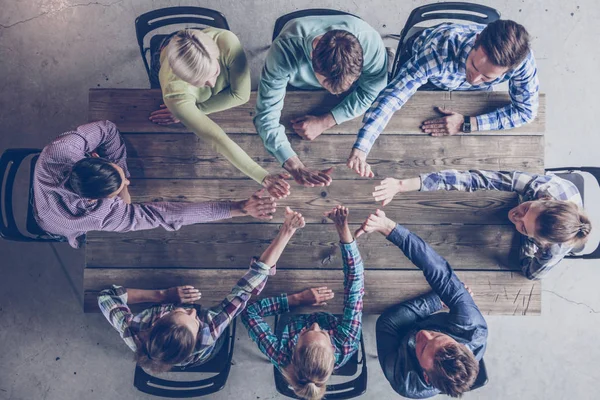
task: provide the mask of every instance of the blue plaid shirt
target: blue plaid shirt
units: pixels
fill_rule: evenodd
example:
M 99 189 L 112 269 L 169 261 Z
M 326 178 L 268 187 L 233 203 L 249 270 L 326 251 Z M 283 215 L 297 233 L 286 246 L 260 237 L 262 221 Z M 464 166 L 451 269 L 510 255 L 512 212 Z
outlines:
M 492 86 L 508 81 L 511 104 L 507 105 L 489 113 L 477 116 L 478 130 L 495 130 L 515 128 L 533 120 L 537 114 L 539 85 L 535 60 L 532 52 L 516 67 L 492 81 L 474 85 L 469 84 L 466 79 L 466 64 L 467 58 L 474 45 L 476 37 L 486 26 L 482 25 L 443 24 L 424 30 L 414 42 L 412 48 L 412 57 L 399 71 L 397 75 L 381 93 L 363 118 L 364 126 L 360 129 L 354 147 L 368 154 L 378 136 L 385 128 L 394 112 L 400 109 L 418 89 L 428 81 L 437 87 L 448 91 L 491 90 Z
M 539 175 L 516 171 L 493 171 L 473 170 L 467 171 L 445 170 L 439 172 L 420 175 L 421 181 L 421 191 L 448 190 L 454 190 L 471 192 L 478 190 L 488 190 L 511 191 L 518 193 L 522 202 L 535 200 L 545 197 L 550 197 L 556 200 L 571 201 L 583 208 L 582 198 L 576 186 L 572 183 L 553 174 Z M 555 244 L 544 247 L 539 246 L 532 238 L 521 236 L 520 263 L 523 274 L 529 279 L 538 279 L 561 261 L 573 248 L 568 244 Z

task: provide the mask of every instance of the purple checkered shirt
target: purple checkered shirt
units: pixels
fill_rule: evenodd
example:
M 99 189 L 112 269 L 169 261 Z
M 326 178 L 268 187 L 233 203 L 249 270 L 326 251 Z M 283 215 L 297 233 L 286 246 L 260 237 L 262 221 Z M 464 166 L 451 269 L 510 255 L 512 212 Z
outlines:
M 166 202 L 127 204 L 119 197 L 100 199 L 96 201 L 85 199 L 73 192 L 67 184 L 72 165 L 95 151 L 102 157 L 120 166 L 129 178 L 126 162 L 126 149 L 115 124 L 109 121 L 99 121 L 79 126 L 75 131 L 65 132 L 44 148 L 36 164 L 33 184 L 36 219 L 41 228 L 52 234 L 66 237 L 71 247 L 78 248 L 84 240 L 84 235 L 89 231 L 114 231 L 123 232 L 150 229 L 160 226 L 169 231 L 178 230 L 181 226 L 224 219 L 231 217 L 229 202 L 182 203 Z

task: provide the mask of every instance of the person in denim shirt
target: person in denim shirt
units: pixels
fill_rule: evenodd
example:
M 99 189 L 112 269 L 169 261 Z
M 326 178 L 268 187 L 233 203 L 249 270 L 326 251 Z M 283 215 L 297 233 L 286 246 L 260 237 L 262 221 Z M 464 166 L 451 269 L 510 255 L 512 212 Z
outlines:
M 377 210 L 376 214 L 371 214 L 356 233 L 356 237 L 375 231 L 382 233 L 390 241 L 399 247 L 416 266 L 421 269 L 433 292 L 391 307 L 379 317 L 376 327 L 377 350 L 380 364 L 387 379 L 398 394 L 409 398 L 427 398 L 442 393 L 456 398 L 471 388 L 479 373 L 479 363 L 485 352 L 488 332 L 486 321 L 473 300 L 469 290 L 458 278 L 446 260 L 439 255 L 419 237 L 386 217 L 384 212 Z M 435 314 L 446 305 L 450 312 Z

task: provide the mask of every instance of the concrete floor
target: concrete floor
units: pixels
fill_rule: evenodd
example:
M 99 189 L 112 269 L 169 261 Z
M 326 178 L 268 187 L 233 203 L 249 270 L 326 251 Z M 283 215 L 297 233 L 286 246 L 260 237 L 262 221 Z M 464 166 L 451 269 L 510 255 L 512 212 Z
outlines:
M 276 16 L 298 9 L 316 7 L 336 8 L 356 13 L 384 33 L 398 33 L 411 9 L 427 1 L 253 1 L 215 0 L 211 1 L 85 0 L 0 0 L 0 150 L 11 147 L 44 147 L 54 136 L 87 121 L 87 90 L 92 87 L 143 88 L 148 85 L 136 44 L 133 23 L 136 16 L 149 10 L 174 5 L 198 5 L 221 10 L 228 17 L 232 30 L 240 36 L 252 61 L 253 77 L 257 78 Z M 130 399 L 147 398 L 132 387 L 134 364 L 129 350 L 100 315 L 84 315 L 81 310 L 84 253 L 64 245 L 23 244 L 0 241 L 0 399 Z M 600 292 L 596 287 L 600 272 L 595 262 L 565 261 L 544 280 L 543 317 L 489 317 L 490 339 L 486 358 L 490 379 L 488 386 L 464 396 L 469 399 L 598 399 L 600 349 L 595 335 L 600 331 Z M 598 106 L 597 93 L 600 89 L 599 59 L 596 40 L 600 37 L 600 5 L 594 0 L 505 1 L 480 1 L 500 9 L 504 17 L 523 23 L 532 35 L 542 90 L 547 96 L 546 166 L 599 164 L 592 147 L 600 145 L 600 138 L 596 133 Z M 248 338 L 240 324 L 233 368 L 226 388 L 212 399 L 280 399 L 273 386 L 271 369 Z M 369 390 L 364 399 L 389 399 L 399 397 L 390 389 L 377 364 L 374 337 L 375 316 L 366 316 L 364 325 L 369 361 Z M 597 205 L 598 191 L 586 198 L 587 205 Z M 591 214 L 598 225 L 600 209 Z

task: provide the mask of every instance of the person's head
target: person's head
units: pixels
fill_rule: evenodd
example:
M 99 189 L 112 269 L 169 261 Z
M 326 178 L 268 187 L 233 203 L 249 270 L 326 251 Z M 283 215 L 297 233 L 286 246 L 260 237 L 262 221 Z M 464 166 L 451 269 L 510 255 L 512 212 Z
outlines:
M 453 397 L 459 397 L 470 389 L 479 374 L 479 364 L 470 350 L 464 345 L 457 342 L 448 335 L 435 331 L 419 330 L 415 338 L 415 349 L 417 358 L 423 370 L 425 381 L 443 393 Z
M 348 31 L 340 30 L 332 30 L 313 41 L 312 64 L 316 76 L 319 82 L 326 90 L 335 95 L 348 91 L 355 81 L 360 77 L 363 66 L 363 50 L 357 38 Z
M 516 67 L 523 61 L 530 51 L 529 38 L 529 34 L 523 26 L 513 21 L 507 20 L 498 20 L 489 24 L 481 33 L 477 35 L 473 49 L 469 53 L 466 63 L 466 78 L 469 83 L 473 85 L 477 85 L 486 82 L 490 82 Z
M 68 181 L 71 188 L 75 193 L 84 198 L 93 200 L 116 197 L 130 182 L 125 176 L 123 169 L 116 164 L 102 158 L 96 157 L 85 158 L 75 163 L 71 170 Z
M 568 243 L 575 247 L 579 247 L 585 243 L 591 230 L 591 222 L 585 213 L 574 202 L 548 199 L 537 200 L 524 202 L 509 211 L 508 218 L 515 226 L 518 232 L 534 239 L 542 245 Z
M 315 323 L 309 327 L 304 329 L 300 334 L 290 364 L 282 371 L 283 375 L 298 397 L 308 400 L 319 400 L 324 396 L 326 389 L 326 383 L 334 370 L 335 358 L 333 349 L 328 332 L 320 329 L 319 324 Z
M 206 34 L 197 29 L 186 29 L 180 31 L 171 38 L 166 48 L 166 55 L 170 66 L 174 74 L 181 79 L 190 84 L 197 87 L 214 87 L 217 79 L 220 73 L 220 68 L 218 60 L 219 56 L 219 49 L 215 41 Z
M 150 369 L 155 372 L 164 372 L 169 370 L 175 365 L 183 362 L 191 355 L 195 347 L 200 326 L 200 322 L 197 317 L 195 308 L 175 308 L 169 313 L 165 315 L 153 324 L 149 331 L 140 336 L 140 342 L 135 357 L 138 364 L 144 368 Z

